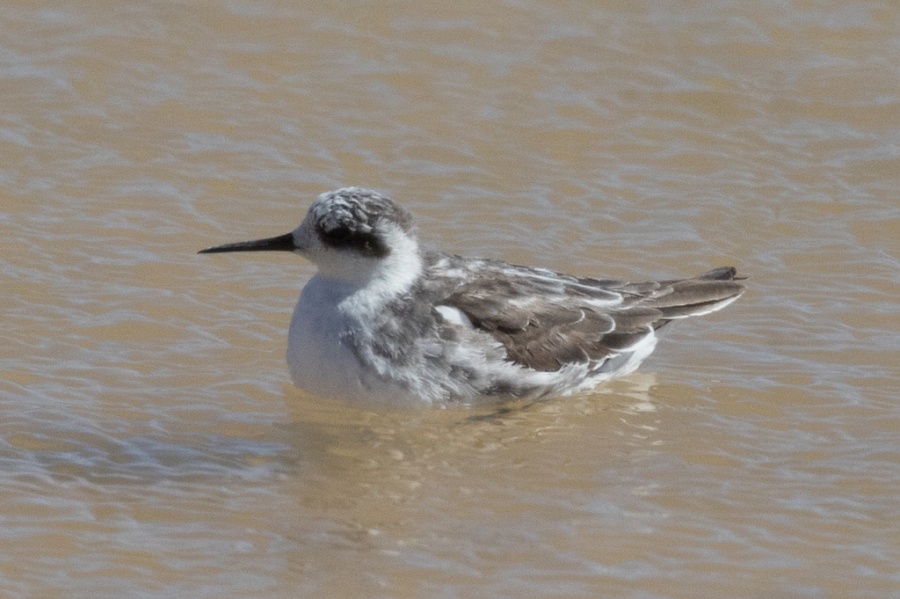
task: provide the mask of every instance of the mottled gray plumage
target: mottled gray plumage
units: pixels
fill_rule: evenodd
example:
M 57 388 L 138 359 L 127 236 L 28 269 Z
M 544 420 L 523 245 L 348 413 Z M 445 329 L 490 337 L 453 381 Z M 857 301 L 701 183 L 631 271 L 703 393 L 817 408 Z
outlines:
M 591 388 L 599 382 L 634 370 L 656 345 L 655 331 L 670 321 L 719 310 L 744 292 L 732 267 L 719 268 L 692 279 L 637 283 L 569 276 L 551 271 L 419 249 L 409 214 L 385 196 L 358 187 L 322 194 L 310 209 L 304 222 L 292 233 L 270 239 L 219 246 L 203 252 L 245 251 L 271 249 L 292 250 L 317 263 L 320 272 L 309 281 L 295 310 L 289 337 L 288 359 L 295 384 L 316 394 L 377 399 L 390 402 L 472 400 L 482 397 L 538 397 L 573 393 Z

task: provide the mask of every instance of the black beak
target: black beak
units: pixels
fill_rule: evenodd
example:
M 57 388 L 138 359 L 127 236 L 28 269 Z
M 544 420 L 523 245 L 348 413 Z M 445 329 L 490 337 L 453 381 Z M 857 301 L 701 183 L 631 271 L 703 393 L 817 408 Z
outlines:
M 226 244 L 205 249 L 197 253 L 201 254 L 212 253 L 254 251 L 294 251 L 298 249 L 294 241 L 292 232 L 284 235 L 264 239 Z

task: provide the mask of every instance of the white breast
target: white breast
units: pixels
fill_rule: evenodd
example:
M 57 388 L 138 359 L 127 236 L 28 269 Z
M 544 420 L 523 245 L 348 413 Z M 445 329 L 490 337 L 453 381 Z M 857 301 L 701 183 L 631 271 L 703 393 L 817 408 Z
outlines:
M 342 347 L 340 334 L 342 324 L 333 311 L 312 310 L 313 306 L 308 297 L 307 288 L 304 292 L 294 310 L 289 330 L 287 360 L 292 379 L 295 385 L 303 389 L 319 395 L 335 396 L 340 394 L 340 390 L 351 387 L 353 377 L 351 371 L 356 360 L 350 348 Z
M 352 313 L 347 311 L 348 294 L 347 287 L 315 275 L 305 287 L 294 310 L 289 330 L 287 358 L 292 380 L 297 387 L 317 395 L 377 402 L 402 403 L 420 401 L 379 377 L 376 372 L 361 363 L 351 343 L 353 336 L 360 334 L 361 321 Z

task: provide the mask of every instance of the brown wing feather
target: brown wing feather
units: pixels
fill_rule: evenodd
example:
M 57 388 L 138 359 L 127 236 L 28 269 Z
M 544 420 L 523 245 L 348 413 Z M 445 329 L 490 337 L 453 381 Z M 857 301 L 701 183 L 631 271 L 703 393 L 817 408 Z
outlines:
M 601 363 L 608 357 L 628 350 L 670 319 L 710 311 L 716 304 L 729 301 L 743 292 L 743 286 L 733 282 L 734 269 L 728 267 L 717 269 L 697 278 L 662 282 L 632 283 L 572 277 L 548 271 L 479 260 L 477 267 L 470 270 L 466 282 L 457 286 L 439 303 L 457 308 L 468 317 L 474 327 L 487 333 L 503 345 L 510 360 L 539 371 L 555 371 L 567 363 L 595 361 Z
M 446 303 L 459 309 L 465 313 L 475 327 L 488 333 L 505 347 L 510 360 L 539 371 L 556 371 L 565 363 L 602 359 L 608 355 L 608 350 L 598 342 L 606 332 L 610 332 L 616 327 L 611 316 L 582 308 L 564 307 L 555 304 L 533 305 L 528 310 L 509 307 L 501 318 L 491 319 L 490 315 L 496 313 L 493 307 L 486 311 L 482 309 L 485 305 L 491 306 L 491 301 L 481 305 L 476 298 L 457 296 L 449 297 Z

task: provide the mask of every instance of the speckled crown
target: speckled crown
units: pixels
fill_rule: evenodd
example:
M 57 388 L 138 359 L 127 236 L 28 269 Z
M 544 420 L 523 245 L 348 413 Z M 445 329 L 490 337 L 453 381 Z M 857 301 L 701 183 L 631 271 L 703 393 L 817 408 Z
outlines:
M 317 228 L 327 233 L 339 229 L 345 229 L 353 233 L 371 233 L 377 226 L 379 222 L 386 221 L 392 222 L 408 233 L 412 227 L 412 216 L 388 197 L 371 190 L 357 187 L 348 187 L 321 194 L 309 209 Z
M 389 198 L 374 191 L 356 187 L 349 187 L 321 194 L 308 210 L 316 232 L 324 244 L 334 248 L 353 249 L 365 255 L 376 257 L 386 255 L 390 250 L 379 230 L 386 223 L 394 224 L 409 234 L 412 229 L 412 216 Z

